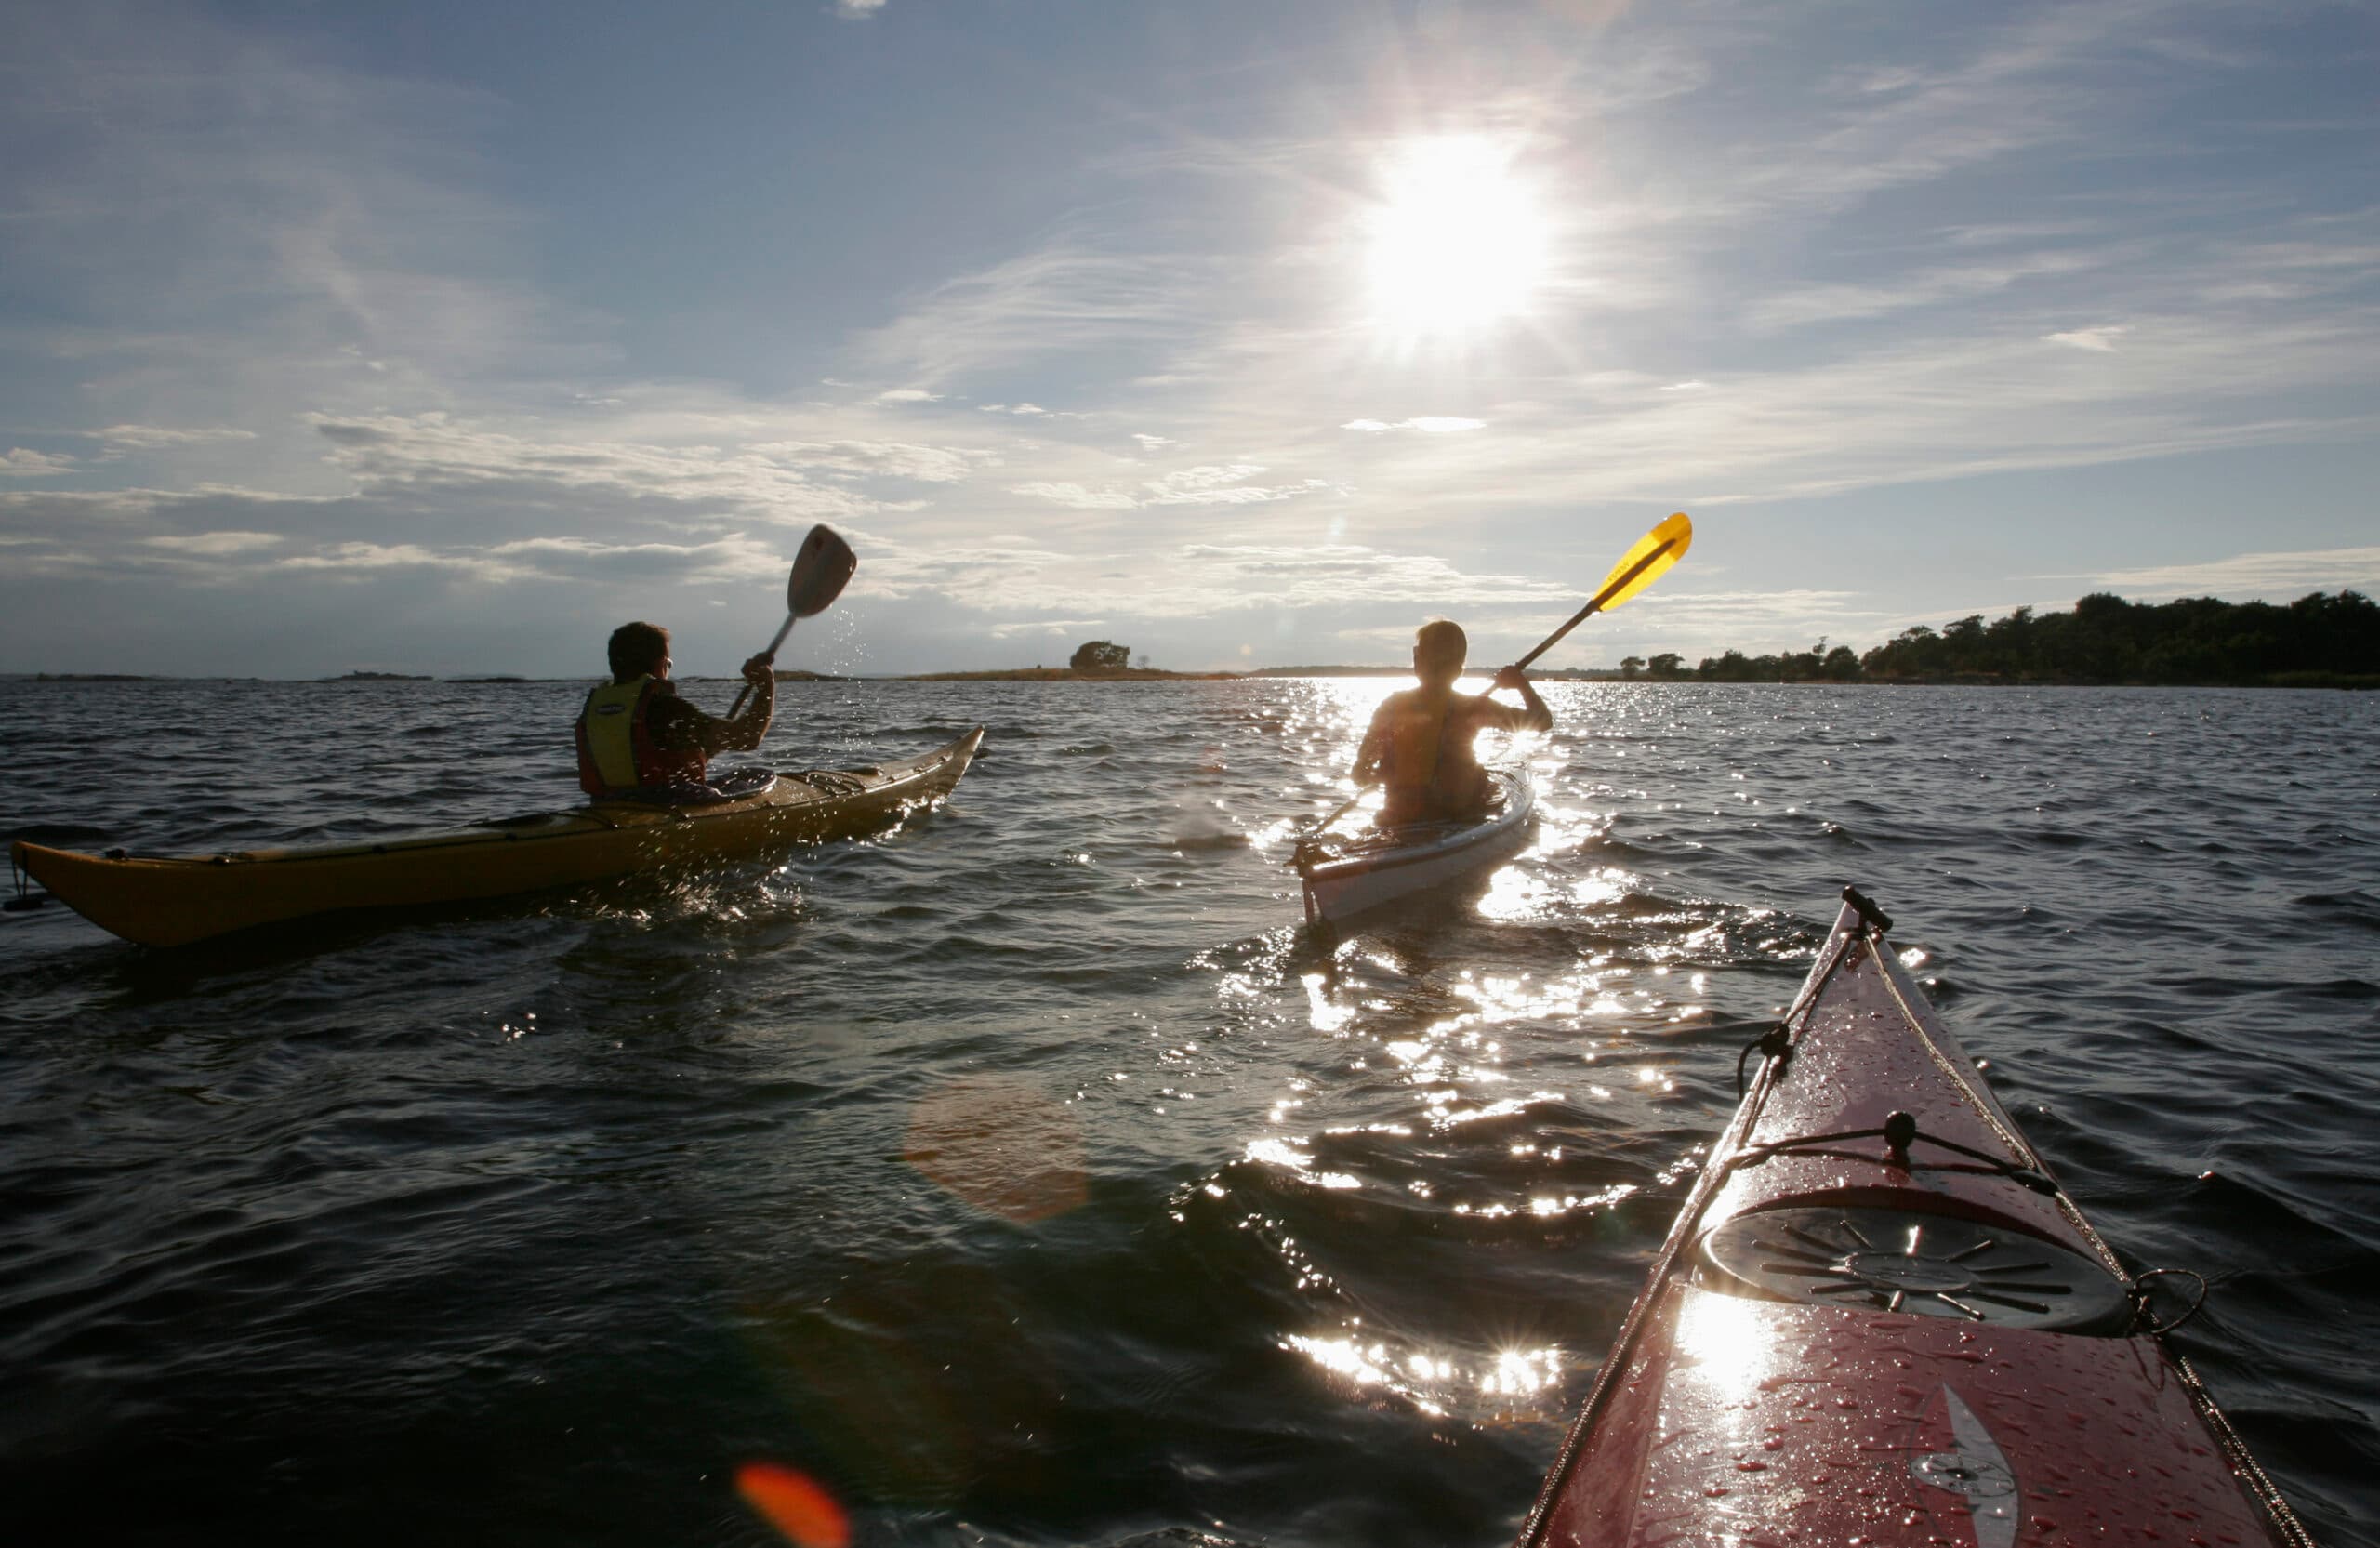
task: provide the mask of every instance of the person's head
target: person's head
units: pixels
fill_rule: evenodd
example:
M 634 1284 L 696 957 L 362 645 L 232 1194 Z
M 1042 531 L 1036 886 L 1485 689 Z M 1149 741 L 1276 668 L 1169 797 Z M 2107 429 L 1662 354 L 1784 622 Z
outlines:
M 1449 685 L 1460 676 L 1467 657 L 1467 639 L 1460 626 L 1447 619 L 1433 619 L 1418 629 L 1413 653 L 1414 670 L 1425 684 Z
M 670 637 L 666 628 L 640 621 L 625 624 L 614 631 L 608 642 L 608 656 L 615 681 L 625 683 L 643 675 L 664 676 L 669 658 Z

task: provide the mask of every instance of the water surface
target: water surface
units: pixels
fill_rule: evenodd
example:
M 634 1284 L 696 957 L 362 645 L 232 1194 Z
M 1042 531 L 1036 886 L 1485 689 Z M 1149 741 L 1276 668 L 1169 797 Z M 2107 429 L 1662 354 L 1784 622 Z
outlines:
M 947 807 L 886 835 L 668 884 L 636 881 L 416 917 L 272 931 L 172 953 L 126 946 L 56 906 L 0 922 L 0 1505 L 45 1540 L 767 1543 L 728 1479 L 755 1458 L 804 1469 L 853 1506 L 862 1543 L 1497 1544 L 1509 1540 L 1733 1096 L 1736 1052 L 1792 994 L 1848 880 L 1893 912 L 1929 992 L 2086 1211 L 2133 1263 L 2197 1268 L 2216 1289 L 2180 1343 L 2326 1543 L 2379 1541 L 2380 1246 L 2380 698 L 2325 693 L 1550 685 L 1560 730 L 1519 744 L 1545 794 L 1536 846 L 1465 896 L 1403 912 L 1331 948 L 1304 935 L 1284 855 L 1297 823 L 1327 807 L 1381 681 L 788 686 L 768 753 L 784 766 L 875 761 L 988 724 L 985 754 Z M 1 683 L 7 827 L 158 853 L 382 835 L 567 802 L 573 684 Z

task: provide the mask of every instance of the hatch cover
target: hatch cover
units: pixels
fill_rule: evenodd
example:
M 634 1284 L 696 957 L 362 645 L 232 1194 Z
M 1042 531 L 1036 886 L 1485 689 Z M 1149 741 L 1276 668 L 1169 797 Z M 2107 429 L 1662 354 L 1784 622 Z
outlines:
M 2129 1321 L 2130 1303 L 2123 1284 L 2096 1261 L 2031 1236 L 1942 1214 L 1877 1208 L 1786 1207 L 1737 1216 L 1708 1232 L 1701 1246 L 1707 1260 L 1724 1272 L 1773 1295 L 1824 1304 L 1875 1308 L 2000 1326 L 2116 1333 Z

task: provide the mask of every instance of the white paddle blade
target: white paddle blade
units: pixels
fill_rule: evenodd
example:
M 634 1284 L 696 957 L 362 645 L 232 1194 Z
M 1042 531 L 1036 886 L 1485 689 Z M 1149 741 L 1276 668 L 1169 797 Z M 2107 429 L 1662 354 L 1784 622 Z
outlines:
M 813 616 L 827 608 L 840 595 L 856 569 L 856 556 L 842 537 L 822 523 L 809 532 L 792 566 L 787 588 L 787 610 L 793 618 Z

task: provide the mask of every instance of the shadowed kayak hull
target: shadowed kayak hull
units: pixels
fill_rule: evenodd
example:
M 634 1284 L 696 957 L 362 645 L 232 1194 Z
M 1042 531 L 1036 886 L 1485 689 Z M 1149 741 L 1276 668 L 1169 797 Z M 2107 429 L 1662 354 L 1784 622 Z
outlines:
M 1501 788 L 1497 803 L 1486 819 L 1473 824 L 1421 824 L 1340 840 L 1307 840 L 1296 856 L 1309 924 L 1340 921 L 1443 885 L 1513 855 L 1527 844 L 1535 805 L 1534 784 L 1526 770 L 1493 770 L 1489 775 Z
M 1872 904 L 1850 898 L 1742 1105 L 1697 1183 L 1522 1532 L 1522 1545 L 1768 1544 L 2033 1548 L 2109 1542 L 2311 1547 L 2305 1529 L 2154 1320 L 2142 1279 L 2129 1277 L 1986 1087 L 1895 956 Z
M 875 767 L 782 775 L 762 792 L 718 804 L 673 807 L 614 801 L 401 840 L 173 858 L 106 857 L 16 842 L 11 859 L 59 899 L 107 931 L 146 946 L 176 946 L 256 926 L 345 910 L 413 906 L 489 898 L 631 874 L 690 868 L 806 843 L 858 836 L 946 795 L 961 778 L 984 738 L 981 727 L 922 757 Z

